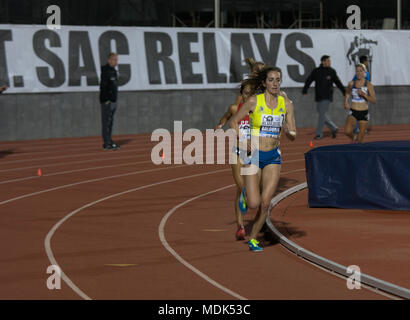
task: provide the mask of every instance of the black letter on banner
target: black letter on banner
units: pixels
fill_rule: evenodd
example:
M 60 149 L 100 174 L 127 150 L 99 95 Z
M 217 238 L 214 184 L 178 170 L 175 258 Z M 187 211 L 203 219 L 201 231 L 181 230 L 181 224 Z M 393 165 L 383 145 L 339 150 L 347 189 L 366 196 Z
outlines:
M 36 67 L 37 76 L 40 82 L 45 86 L 53 88 L 61 86 L 65 81 L 66 77 L 64 64 L 60 58 L 53 52 L 46 48 L 45 44 L 45 40 L 48 40 L 50 44 L 50 47 L 61 47 L 61 41 L 59 36 L 57 32 L 49 30 L 38 30 L 33 36 L 33 49 L 36 55 L 52 67 L 54 72 L 54 76 L 53 79 L 50 75 L 50 71 L 49 67 Z
M 159 62 L 163 63 L 165 78 L 166 83 L 172 84 L 177 82 L 175 67 L 174 63 L 170 57 L 172 54 L 173 49 L 172 46 L 172 41 L 169 35 L 165 33 L 159 32 L 145 32 L 144 35 L 147 63 L 150 84 L 161 84 L 161 78 L 159 66 Z M 159 53 L 156 46 L 159 41 L 161 44 L 161 50 Z
M 8 70 L 7 66 L 6 53 L 4 41 L 11 41 L 12 39 L 12 34 L 11 30 L 0 30 L 0 86 L 6 84 L 8 87 L 9 85 Z
M 206 68 L 207 78 L 208 83 L 227 83 L 227 75 L 219 73 L 218 68 L 218 64 L 216 48 L 215 39 L 215 33 L 203 33 L 203 42 L 205 61 Z
M 86 81 L 88 86 L 98 85 L 99 82 L 92 53 L 91 46 L 88 35 L 88 31 L 70 31 L 69 34 L 69 86 L 81 86 L 81 77 L 86 75 Z M 80 51 L 84 62 L 84 66 L 80 68 Z
M 243 63 L 243 60 L 241 56 L 242 50 L 244 53 L 244 58 L 248 57 L 250 58 L 254 58 L 254 56 L 250 38 L 250 35 L 247 33 L 232 33 L 231 38 L 231 52 L 230 75 L 230 82 L 233 83 L 238 82 L 242 80 L 244 74 L 250 73 L 247 65 Z
M 113 51 L 111 48 L 111 41 L 114 40 L 116 44 L 116 53 L 120 55 L 129 54 L 129 48 L 128 44 L 127 39 L 124 34 L 118 31 L 106 31 L 100 36 L 99 41 L 99 50 L 100 62 L 103 66 L 107 61 L 108 54 Z M 131 68 L 130 64 L 118 64 L 119 78 L 119 86 L 122 86 L 130 81 L 131 73 Z
M 264 34 L 258 33 L 254 33 L 253 36 L 263 61 L 266 65 L 276 66 L 276 64 L 279 48 L 280 43 L 281 35 L 280 33 L 276 34 L 271 34 L 270 37 L 269 50 L 266 43 Z
M 299 62 L 303 65 L 304 69 L 304 74 L 300 74 L 298 65 L 288 65 L 287 68 L 288 74 L 291 79 L 297 82 L 304 82 L 308 74 L 315 68 L 315 64 L 313 59 L 308 55 L 298 49 L 296 45 L 296 41 L 300 41 L 302 48 L 313 48 L 313 44 L 311 39 L 308 35 L 301 33 L 292 33 L 287 36 L 285 40 L 285 48 L 288 55 L 295 60 Z
M 198 42 L 198 33 L 192 33 L 181 32 L 177 33 L 178 41 L 178 45 L 180 65 L 181 73 L 182 83 L 202 83 L 202 74 L 194 74 L 192 68 L 192 62 L 199 62 L 199 54 L 196 52 L 191 52 L 190 47 L 190 43 Z

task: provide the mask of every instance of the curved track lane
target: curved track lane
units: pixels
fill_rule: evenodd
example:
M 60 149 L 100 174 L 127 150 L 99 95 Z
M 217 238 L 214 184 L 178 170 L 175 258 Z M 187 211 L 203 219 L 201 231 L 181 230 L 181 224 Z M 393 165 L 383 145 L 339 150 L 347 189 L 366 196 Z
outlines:
M 347 291 L 346 282 L 303 262 L 269 238 L 265 242 L 265 251 L 259 255 L 253 255 L 248 251 L 245 243 L 234 241 L 235 223 L 233 213 L 234 188 L 229 186 L 233 183 L 229 166 L 214 165 L 176 166 L 155 166 L 149 162 L 151 143 L 148 135 L 119 137 L 127 142 L 120 151 L 112 152 L 97 150 L 100 143 L 98 138 L 32 142 L 0 143 L 0 150 L 12 150 L 16 152 L 1 152 L 2 170 L 0 174 L 0 246 L 2 254 L 0 261 L 0 299 L 71 299 L 82 298 L 65 283 L 60 291 L 51 291 L 46 288 L 46 268 L 50 263 L 43 243 L 49 231 L 48 246 L 59 265 L 76 286 L 92 299 L 231 299 L 234 292 L 237 298 L 264 299 L 386 299 L 368 290 Z M 303 153 L 307 151 L 311 130 L 300 130 L 298 141 L 293 144 L 286 141 L 282 143 L 284 163 L 278 192 L 304 181 L 304 166 Z M 394 139 L 405 131 L 410 133 L 410 126 L 380 131 L 376 126 L 366 140 Z M 184 261 L 207 277 L 201 277 L 168 252 L 170 248 Z M 318 144 L 345 143 L 347 139 L 340 137 L 335 140 L 325 139 Z M 37 165 L 43 168 L 43 177 L 31 178 Z M 211 279 L 229 291 L 223 291 L 207 280 Z M 246 219 L 248 225 L 255 212 L 250 212 Z M 170 211 L 165 224 L 163 219 Z M 164 239 L 169 247 L 164 246 Z

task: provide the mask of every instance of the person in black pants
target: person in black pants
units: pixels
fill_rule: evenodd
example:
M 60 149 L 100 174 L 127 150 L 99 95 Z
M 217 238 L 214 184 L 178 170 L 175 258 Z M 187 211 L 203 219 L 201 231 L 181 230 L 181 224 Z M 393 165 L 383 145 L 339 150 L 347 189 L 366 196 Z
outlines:
M 107 64 L 101 67 L 100 97 L 101 109 L 102 130 L 103 146 L 104 150 L 114 150 L 119 149 L 119 146 L 113 142 L 112 137 L 112 132 L 114 117 L 117 105 L 118 83 L 118 76 L 117 71 L 115 68 L 118 62 L 118 55 L 115 53 L 110 53 L 108 56 L 108 60 Z
M 339 88 L 344 96 L 345 94 L 345 88 L 338 77 L 336 72 L 331 66 L 330 56 L 324 55 L 321 59 L 321 65 L 317 68 L 315 68 L 306 80 L 302 93 L 306 95 L 309 87 L 312 82 L 315 81 L 315 99 L 317 103 L 317 109 L 319 116 L 315 139 L 321 139 L 323 136 L 323 128 L 325 124 L 329 127 L 332 133 L 332 137 L 335 138 L 338 131 L 338 128 L 334 122 L 328 117 L 327 113 L 329 106 L 333 99 L 333 82 Z

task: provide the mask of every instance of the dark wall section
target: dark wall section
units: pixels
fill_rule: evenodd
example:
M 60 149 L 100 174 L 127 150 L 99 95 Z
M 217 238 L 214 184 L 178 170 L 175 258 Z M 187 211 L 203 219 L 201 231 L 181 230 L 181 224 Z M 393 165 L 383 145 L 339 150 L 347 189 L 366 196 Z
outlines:
M 5 94 L 0 95 L 0 141 L 69 137 L 92 136 L 100 135 L 100 107 L 98 99 L 98 92 L 89 92 L 77 93 Z M 227 108 L 236 99 L 237 89 L 221 89 L 219 90 L 185 90 L 163 91 L 119 92 L 118 110 L 115 117 L 114 134 L 149 133 L 158 128 L 163 128 L 173 131 L 173 120 L 183 120 L 183 129 L 196 128 L 203 130 L 214 126 Z M 371 124 L 395 124 L 410 123 L 410 108 L 408 102 L 410 98 L 410 86 L 399 86 L 397 87 L 376 87 L 377 104 L 371 107 Z M 310 89 L 308 96 L 302 96 L 300 88 L 284 89 L 295 103 L 296 121 L 298 127 L 315 127 L 317 120 L 316 105 L 314 99 L 314 88 Z M 344 125 L 346 117 L 346 112 L 343 107 L 343 98 L 339 91 L 335 91 L 333 104 L 331 105 L 330 116 L 340 126 Z

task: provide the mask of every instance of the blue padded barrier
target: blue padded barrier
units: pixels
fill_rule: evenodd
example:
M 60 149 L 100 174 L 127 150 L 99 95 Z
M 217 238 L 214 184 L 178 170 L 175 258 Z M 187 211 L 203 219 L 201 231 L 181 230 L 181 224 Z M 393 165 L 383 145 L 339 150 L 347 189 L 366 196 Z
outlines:
M 310 207 L 328 207 L 360 209 L 410 210 L 410 141 L 384 141 L 359 144 L 336 145 L 319 147 L 311 150 L 305 154 L 306 175 L 309 192 L 308 202 Z

